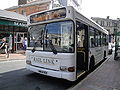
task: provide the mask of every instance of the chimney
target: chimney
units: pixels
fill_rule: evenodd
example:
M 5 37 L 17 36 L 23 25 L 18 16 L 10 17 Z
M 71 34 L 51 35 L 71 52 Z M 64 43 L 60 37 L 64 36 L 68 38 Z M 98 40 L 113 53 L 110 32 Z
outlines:
M 110 16 L 107 16 L 107 18 L 108 20 Z
M 18 5 L 22 5 L 27 3 L 27 0 L 18 0 Z

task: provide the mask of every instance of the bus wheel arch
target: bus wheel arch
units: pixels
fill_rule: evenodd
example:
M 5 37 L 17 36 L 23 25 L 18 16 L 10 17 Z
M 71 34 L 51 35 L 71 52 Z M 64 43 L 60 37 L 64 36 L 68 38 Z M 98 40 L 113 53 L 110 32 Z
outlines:
M 95 64 L 95 59 L 93 55 L 90 57 L 89 66 L 89 70 L 92 70 L 94 68 Z

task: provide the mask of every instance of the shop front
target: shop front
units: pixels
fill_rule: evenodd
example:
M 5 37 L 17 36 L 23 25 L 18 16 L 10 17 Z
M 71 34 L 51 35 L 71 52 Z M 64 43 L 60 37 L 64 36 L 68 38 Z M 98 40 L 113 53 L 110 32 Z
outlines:
M 0 19 L 0 40 L 1 42 L 2 38 L 6 38 L 7 40 L 7 42 L 9 46 L 10 51 L 12 52 L 16 52 L 23 51 L 24 50 L 23 43 L 24 40 L 27 36 L 27 26 L 26 21 L 22 21 L 16 20 L 15 21 L 11 19 L 6 20 L 8 19 Z

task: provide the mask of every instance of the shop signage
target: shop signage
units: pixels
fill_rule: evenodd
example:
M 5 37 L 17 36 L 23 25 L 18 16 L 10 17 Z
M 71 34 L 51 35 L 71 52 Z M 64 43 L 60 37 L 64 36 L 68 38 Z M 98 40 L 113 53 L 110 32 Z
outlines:
M 14 26 L 19 26 L 26 27 L 27 25 L 27 24 L 20 22 L 14 22 L 14 24 L 13 22 Z
M 27 24 L 26 24 L 22 22 L 17 22 L 13 21 L 15 22 L 11 21 L 5 20 L 0 20 L 0 25 L 3 25 L 14 26 L 27 27 Z

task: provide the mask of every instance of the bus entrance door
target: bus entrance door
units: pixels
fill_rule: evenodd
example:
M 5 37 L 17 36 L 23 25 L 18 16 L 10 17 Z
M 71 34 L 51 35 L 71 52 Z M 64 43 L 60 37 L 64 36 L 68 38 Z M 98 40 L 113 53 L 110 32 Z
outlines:
M 87 51 L 88 44 L 87 33 L 88 26 L 84 24 L 80 23 L 77 23 L 77 51 L 76 49 L 77 53 L 76 51 L 77 55 L 76 54 L 77 62 L 76 64 L 77 68 L 77 76 L 81 74 L 81 73 L 86 71 L 87 67 L 87 60 L 86 62 L 87 58 L 88 54 L 87 55 L 88 51 L 87 53 L 88 49 Z

